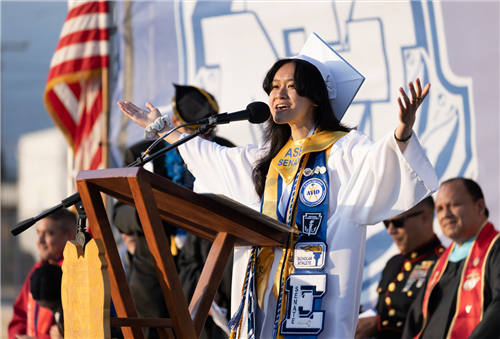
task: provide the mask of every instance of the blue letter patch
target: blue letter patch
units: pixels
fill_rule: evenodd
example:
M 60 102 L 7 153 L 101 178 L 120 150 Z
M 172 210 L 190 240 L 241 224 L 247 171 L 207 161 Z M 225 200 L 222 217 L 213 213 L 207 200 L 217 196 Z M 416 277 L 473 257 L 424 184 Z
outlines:
M 297 274 L 291 274 L 287 279 L 286 284 L 287 302 L 286 313 L 286 317 L 281 324 L 280 335 L 318 335 L 323 329 L 325 311 L 315 310 L 316 300 L 320 301 L 326 292 L 327 277 L 326 274 L 315 274 L 311 275 Z

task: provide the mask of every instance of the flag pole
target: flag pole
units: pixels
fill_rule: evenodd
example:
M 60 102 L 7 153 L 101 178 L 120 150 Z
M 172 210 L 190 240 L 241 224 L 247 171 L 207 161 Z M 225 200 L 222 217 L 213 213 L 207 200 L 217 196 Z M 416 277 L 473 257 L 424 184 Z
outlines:
M 102 168 L 110 168 L 109 131 L 109 125 L 111 108 L 110 103 L 109 96 L 112 92 L 111 85 L 111 65 L 113 52 L 111 40 L 114 35 L 114 6 L 112 1 L 108 3 L 108 17 L 107 28 L 109 33 L 109 37 L 107 42 L 108 54 L 108 63 L 107 67 L 102 68 L 102 100 L 103 118 L 102 145 L 102 157 L 101 164 Z
M 103 126 L 102 135 L 101 149 L 102 153 L 101 168 L 109 168 L 109 140 L 108 136 L 109 126 L 109 114 L 110 110 L 108 97 L 109 93 L 108 68 L 102 68 L 102 110 L 103 108 L 102 116 L 102 122 Z
M 102 160 L 101 165 L 103 168 L 107 168 L 111 167 L 111 157 L 109 135 L 110 126 L 111 104 L 110 95 L 112 92 L 112 67 L 111 63 L 113 59 L 113 46 L 112 39 L 114 38 L 116 30 L 115 28 L 114 11 L 114 5 L 111 0 L 108 4 L 108 21 L 107 28 L 109 33 L 109 37 L 107 42 L 108 46 L 108 66 L 102 69 L 102 92 L 103 122 L 102 145 Z M 109 217 L 113 212 L 113 199 L 109 196 L 103 194 L 104 203 Z

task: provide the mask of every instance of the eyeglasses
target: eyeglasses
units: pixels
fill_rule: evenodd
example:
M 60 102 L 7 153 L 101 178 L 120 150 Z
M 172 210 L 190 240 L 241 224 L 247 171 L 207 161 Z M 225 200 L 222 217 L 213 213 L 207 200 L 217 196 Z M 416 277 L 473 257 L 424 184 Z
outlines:
M 399 228 L 404 227 L 404 224 L 407 219 L 412 217 L 417 216 L 423 213 L 424 211 L 422 210 L 417 212 L 416 212 L 399 218 L 390 220 L 384 220 L 383 222 L 386 228 L 388 228 L 391 223 L 392 223 L 395 228 Z

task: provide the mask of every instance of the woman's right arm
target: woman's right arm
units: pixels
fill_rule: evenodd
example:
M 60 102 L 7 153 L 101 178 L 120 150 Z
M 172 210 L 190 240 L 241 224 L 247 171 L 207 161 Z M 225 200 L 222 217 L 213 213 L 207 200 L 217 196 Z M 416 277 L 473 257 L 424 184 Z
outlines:
M 259 148 L 255 145 L 249 145 L 242 147 L 234 147 L 230 148 L 221 146 L 214 142 L 208 141 L 201 138 L 194 138 L 188 142 L 179 146 L 178 149 L 189 170 L 196 179 L 195 184 L 195 191 L 200 192 L 209 192 L 222 194 L 245 205 L 254 207 L 254 205 L 258 207 L 260 200 L 256 194 L 252 179 L 252 171 L 257 157 L 259 153 Z
M 223 194 L 245 205 L 254 207 L 259 205 L 259 199 L 255 191 L 252 179 L 253 164 L 255 163 L 259 148 L 255 145 L 249 145 L 245 147 L 227 148 L 201 138 L 195 138 L 178 147 L 182 157 L 189 169 L 196 179 L 195 188 L 197 192 L 210 192 Z M 145 103 L 148 110 L 143 110 L 132 103 L 127 101 L 123 102 L 119 101 L 118 105 L 124 114 L 139 125 L 145 127 L 152 123 L 158 118 L 162 116 L 159 110 L 149 103 Z M 182 136 L 181 132 L 174 131 L 164 139 L 169 143 L 173 143 L 179 140 Z M 159 134 L 164 134 L 172 129 L 167 123 Z

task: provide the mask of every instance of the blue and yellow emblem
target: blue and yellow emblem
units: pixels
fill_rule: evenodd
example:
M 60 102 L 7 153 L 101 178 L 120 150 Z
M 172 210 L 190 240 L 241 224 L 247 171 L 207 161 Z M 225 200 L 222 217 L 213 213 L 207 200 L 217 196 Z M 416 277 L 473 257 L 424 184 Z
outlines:
M 318 205 L 322 203 L 326 196 L 327 191 L 325 182 L 322 180 L 317 178 L 313 178 L 306 181 L 302 186 L 300 192 L 300 199 L 303 204 L 308 207 L 313 207 Z

